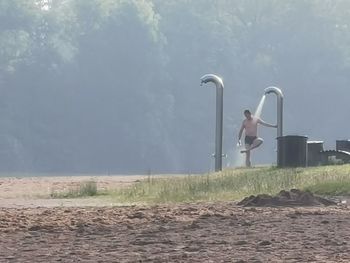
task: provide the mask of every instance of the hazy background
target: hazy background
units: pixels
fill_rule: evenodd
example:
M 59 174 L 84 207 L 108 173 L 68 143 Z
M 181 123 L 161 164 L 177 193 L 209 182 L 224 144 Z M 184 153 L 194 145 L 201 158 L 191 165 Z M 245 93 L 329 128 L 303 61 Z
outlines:
M 335 149 L 335 139 L 348 139 L 350 131 L 349 113 L 350 85 L 350 1 L 342 0 L 116 0 L 0 0 L 0 171 L 43 172 L 137 173 L 162 172 L 205 172 L 215 168 L 211 155 L 214 151 L 215 123 L 215 90 L 212 84 L 200 86 L 200 77 L 207 73 L 216 73 L 224 78 L 224 153 L 230 152 L 236 144 L 239 127 L 243 118 L 242 111 L 247 108 L 255 109 L 266 87 L 272 85 L 280 87 L 285 95 L 284 134 L 308 135 L 311 140 L 324 140 L 326 149 Z M 255 153 L 254 163 L 276 163 L 276 130 L 261 127 L 260 132 L 266 143 Z M 276 97 L 268 95 L 262 115 L 265 121 L 276 123 Z

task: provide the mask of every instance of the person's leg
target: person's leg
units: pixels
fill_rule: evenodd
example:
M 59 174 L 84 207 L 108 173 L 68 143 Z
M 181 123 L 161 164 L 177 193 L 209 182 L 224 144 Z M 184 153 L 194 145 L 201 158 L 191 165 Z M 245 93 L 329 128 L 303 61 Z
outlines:
M 261 138 L 257 138 L 251 143 L 253 144 L 248 145 L 250 144 L 246 144 L 246 149 L 241 151 L 241 153 L 245 153 L 254 149 L 258 147 L 263 143 L 263 139 Z
M 249 147 L 251 148 L 246 149 L 250 151 L 260 146 L 261 146 L 262 142 L 263 144 L 263 139 L 261 138 L 256 138 L 253 142 L 251 146 Z
M 250 150 L 248 150 L 244 153 L 246 153 L 246 167 L 251 167 L 251 163 L 250 156 L 251 156 L 250 152 L 251 154 Z M 246 148 L 249 148 L 250 146 L 251 145 L 246 145 Z
M 251 167 L 251 150 L 252 150 L 258 147 L 263 143 L 263 139 L 261 138 L 256 138 L 250 146 L 250 144 L 246 144 L 246 150 L 242 150 L 241 153 L 245 153 L 246 155 L 246 165 L 247 167 Z
M 249 136 L 246 136 L 244 140 L 245 144 L 245 149 L 240 151 L 242 153 L 246 153 L 248 149 L 250 149 L 251 146 L 253 142 Z

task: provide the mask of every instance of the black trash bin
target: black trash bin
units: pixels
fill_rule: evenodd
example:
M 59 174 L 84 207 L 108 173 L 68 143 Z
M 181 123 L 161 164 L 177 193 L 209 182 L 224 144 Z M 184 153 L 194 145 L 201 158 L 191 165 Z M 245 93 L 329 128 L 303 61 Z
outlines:
M 350 152 L 350 140 L 337 140 L 336 143 L 336 150 L 339 151 L 345 151 Z
M 291 135 L 283 136 L 277 138 L 277 148 L 278 152 L 277 157 L 277 167 L 307 167 L 307 138 L 309 138 L 305 136 Z
M 321 165 L 322 161 L 322 158 L 321 153 L 324 149 L 323 146 L 324 142 L 322 141 L 307 141 L 307 165 L 310 166 L 316 166 Z

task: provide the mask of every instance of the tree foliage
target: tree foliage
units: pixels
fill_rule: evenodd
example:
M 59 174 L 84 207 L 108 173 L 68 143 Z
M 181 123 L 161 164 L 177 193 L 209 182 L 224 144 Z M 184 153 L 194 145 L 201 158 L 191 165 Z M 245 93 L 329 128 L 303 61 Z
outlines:
M 214 89 L 199 86 L 199 78 L 206 73 L 216 73 L 223 76 L 225 84 L 225 125 L 224 150 L 228 151 L 233 147 L 243 108 L 255 106 L 264 88 L 270 85 L 279 85 L 286 95 L 285 132 L 307 134 L 311 138 L 331 140 L 347 136 L 348 125 L 337 112 L 346 111 L 349 79 L 350 55 L 349 1 L 345 0 L 215 0 L 25 0 L 0 0 L 0 126 L 0 170 L 23 171 L 137 173 L 150 171 L 195 172 L 210 169 L 212 152 L 214 148 L 214 122 L 215 94 Z M 274 137 L 265 131 L 267 145 L 256 158 L 261 162 L 274 162 Z M 270 100 L 263 114 L 266 119 L 273 123 L 275 113 Z M 333 106 L 326 109 L 321 101 L 328 101 Z M 328 125 L 324 125 L 323 119 L 328 119 Z

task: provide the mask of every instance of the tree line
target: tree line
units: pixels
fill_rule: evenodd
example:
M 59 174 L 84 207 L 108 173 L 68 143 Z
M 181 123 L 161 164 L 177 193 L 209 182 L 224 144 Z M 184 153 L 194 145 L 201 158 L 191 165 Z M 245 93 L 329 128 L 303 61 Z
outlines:
M 214 150 L 215 89 L 199 86 L 199 78 L 208 72 L 222 75 L 225 84 L 224 151 L 229 152 L 234 145 L 238 128 L 241 122 L 243 108 L 255 108 L 265 86 L 274 85 L 281 87 L 286 96 L 285 133 L 302 133 L 316 139 L 325 139 L 332 148 L 332 140 L 346 137 L 349 126 L 342 113 L 348 110 L 350 50 L 349 18 L 350 2 L 345 0 L 262 0 L 63 0 L 1 0 L 0 8 L 0 171 L 58 172 L 138 173 L 157 172 L 201 172 L 211 169 L 213 161 L 211 155 Z M 263 130 L 267 144 L 257 157 L 257 162 L 274 162 L 274 135 Z M 273 123 L 275 116 L 274 101 L 270 98 L 263 112 L 263 117 Z

